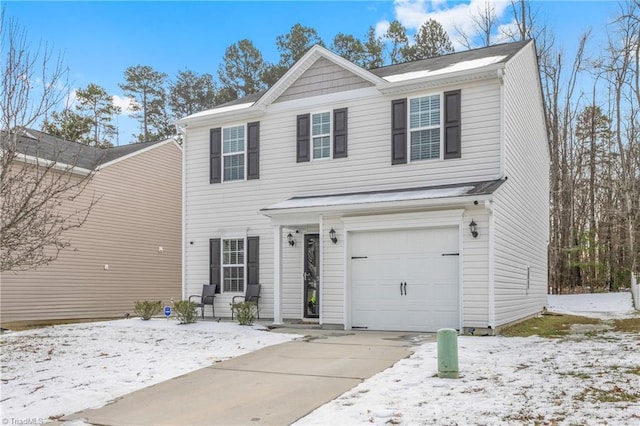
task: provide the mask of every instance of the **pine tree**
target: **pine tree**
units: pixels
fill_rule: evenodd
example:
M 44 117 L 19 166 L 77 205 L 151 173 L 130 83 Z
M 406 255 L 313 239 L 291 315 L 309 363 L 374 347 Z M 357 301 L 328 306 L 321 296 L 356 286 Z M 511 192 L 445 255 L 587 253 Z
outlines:
M 390 23 L 390 24 L 383 38 L 391 45 L 389 52 L 389 57 L 392 64 L 398 64 L 404 60 L 402 53 L 408 46 L 408 38 L 406 33 L 406 29 L 399 21 L 395 20 Z
M 448 35 L 440 23 L 430 18 L 421 26 L 418 32 L 414 34 L 414 44 L 408 45 L 401 49 L 402 58 L 406 61 L 411 61 L 435 57 L 454 52 L 454 49 Z
M 219 79 L 225 91 L 225 95 L 228 97 L 236 96 L 233 98 L 242 97 L 257 92 L 265 88 L 265 83 L 260 79 L 265 66 L 261 52 L 255 47 L 251 41 L 246 38 L 226 48 L 223 63 L 219 66 L 218 71 Z
M 361 41 L 353 36 L 339 32 L 334 38 L 330 48 L 333 52 L 355 64 L 363 66 L 365 55 L 364 47 Z
M 173 117 L 177 119 L 205 110 L 213 108 L 216 104 L 216 100 L 217 90 L 216 85 L 211 74 L 205 74 L 199 75 L 190 70 L 179 71 L 175 81 L 169 85 L 169 106 Z
M 88 118 L 91 124 L 91 133 L 88 138 L 84 142 L 90 145 L 98 147 L 107 147 L 111 145 L 111 139 L 117 132 L 117 128 L 112 124 L 113 116 L 121 113 L 121 108 L 114 105 L 112 98 L 103 87 L 91 83 L 84 89 L 75 90 L 77 102 L 76 109 L 81 116 Z
M 125 71 L 125 83 L 118 86 L 124 91 L 126 96 L 132 97 L 135 101 L 131 103 L 132 117 L 138 119 L 141 123 L 142 133 L 137 137 L 139 141 L 146 142 L 158 138 L 164 137 L 170 135 L 166 131 L 168 127 L 168 123 L 164 121 L 166 117 L 165 106 L 166 108 L 166 97 L 164 85 L 167 74 L 153 70 L 150 66 L 137 65 L 137 66 L 128 67 Z
M 363 68 L 368 69 L 378 68 L 384 65 L 384 44 L 381 38 L 377 37 L 375 33 L 375 29 L 372 25 L 368 30 L 366 40 L 363 44 L 365 52 L 362 64 Z

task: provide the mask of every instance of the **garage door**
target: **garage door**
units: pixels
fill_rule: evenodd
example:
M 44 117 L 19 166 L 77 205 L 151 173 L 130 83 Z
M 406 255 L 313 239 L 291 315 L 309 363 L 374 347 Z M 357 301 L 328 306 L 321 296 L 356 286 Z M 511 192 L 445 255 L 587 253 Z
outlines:
M 445 327 L 459 329 L 459 281 L 458 228 L 431 228 L 427 229 L 392 231 L 358 232 L 350 233 L 351 291 L 352 326 L 376 330 L 436 331 Z

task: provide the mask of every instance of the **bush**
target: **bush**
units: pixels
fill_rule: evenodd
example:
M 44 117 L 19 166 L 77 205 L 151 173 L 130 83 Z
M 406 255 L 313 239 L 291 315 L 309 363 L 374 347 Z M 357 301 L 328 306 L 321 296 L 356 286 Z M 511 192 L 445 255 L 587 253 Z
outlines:
M 174 303 L 174 311 L 178 320 L 180 324 L 185 324 L 194 323 L 198 320 L 197 304 L 193 302 L 187 300 L 183 300 Z
M 136 301 L 134 307 L 134 312 L 140 317 L 144 320 L 148 320 L 152 317 L 158 314 L 162 311 L 162 301 Z
M 240 325 L 252 325 L 256 317 L 257 309 L 255 302 L 240 302 L 232 305 L 232 309 Z

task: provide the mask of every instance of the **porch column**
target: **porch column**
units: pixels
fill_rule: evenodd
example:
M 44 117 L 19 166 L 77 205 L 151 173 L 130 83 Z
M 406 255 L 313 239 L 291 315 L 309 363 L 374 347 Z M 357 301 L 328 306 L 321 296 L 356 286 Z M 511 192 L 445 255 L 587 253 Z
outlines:
M 274 324 L 282 324 L 281 293 L 282 295 L 281 282 L 282 258 L 282 226 L 276 225 L 274 228 L 274 236 L 273 240 L 274 248 L 273 252 L 274 256 Z

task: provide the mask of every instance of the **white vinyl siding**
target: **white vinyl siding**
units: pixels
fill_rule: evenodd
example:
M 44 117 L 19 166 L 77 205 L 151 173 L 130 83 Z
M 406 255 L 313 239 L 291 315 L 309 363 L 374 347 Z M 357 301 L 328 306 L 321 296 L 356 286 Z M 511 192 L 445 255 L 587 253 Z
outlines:
M 323 112 L 321 113 L 316 113 L 311 115 L 312 121 L 311 125 L 312 145 L 313 159 L 329 158 L 331 154 L 331 112 Z
M 411 161 L 440 158 L 441 146 L 441 97 L 439 94 L 409 99 L 409 120 L 410 136 L 409 141 L 410 147 Z
M 500 326 L 540 312 L 547 302 L 547 246 L 549 235 L 549 157 L 542 102 L 540 98 L 535 54 L 532 42 L 508 62 L 505 72 L 504 94 L 505 98 L 504 115 L 505 149 L 504 155 L 505 171 L 508 180 L 496 194 L 494 203 L 495 233 L 495 325 Z
M 222 259 L 223 281 L 223 292 L 244 292 L 245 268 L 245 248 L 244 239 L 222 239 Z
M 228 127 L 223 129 L 223 135 L 222 139 L 223 149 L 223 169 L 224 181 L 240 180 L 244 180 L 245 176 L 244 168 L 245 160 L 245 126 L 236 126 L 234 127 Z

